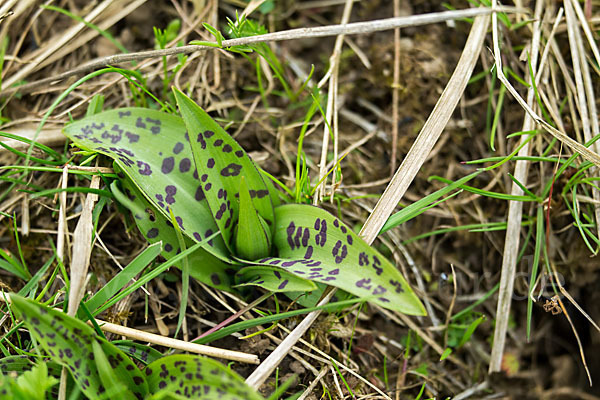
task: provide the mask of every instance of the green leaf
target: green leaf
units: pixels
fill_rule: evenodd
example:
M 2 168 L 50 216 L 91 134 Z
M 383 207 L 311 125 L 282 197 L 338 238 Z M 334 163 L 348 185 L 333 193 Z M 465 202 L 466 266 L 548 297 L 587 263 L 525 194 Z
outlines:
M 113 188 L 113 192 L 118 201 L 132 212 L 134 220 L 140 231 L 151 244 L 162 242 L 162 248 L 161 255 L 168 260 L 178 254 L 181 250 L 176 230 L 172 223 L 150 204 L 136 186 L 129 179 L 125 178 L 121 181 L 125 195 Z M 239 267 L 223 261 L 207 251 L 205 246 L 188 256 L 188 262 L 190 269 L 190 276 L 212 287 L 231 292 L 233 283 L 233 274 Z M 194 241 L 186 237 L 184 240 L 186 248 L 192 247 Z M 179 267 L 179 263 L 175 265 Z
M 30 360 L 28 356 L 20 355 L 16 355 L 12 356 L 8 356 L 0 359 L 0 373 L 5 374 L 8 372 L 15 371 L 20 373 L 26 371 L 30 370 L 34 364 Z
M 97 341 L 93 341 L 92 345 L 94 360 L 98 368 L 99 375 L 101 382 L 101 387 L 105 389 L 101 391 L 101 398 L 108 399 L 115 398 L 122 398 L 128 400 L 134 400 L 135 398 L 132 392 L 128 390 L 124 383 L 116 376 L 101 346 Z
M 235 236 L 235 244 L 236 255 L 241 258 L 247 260 L 255 260 L 270 255 L 271 245 L 271 232 L 265 221 L 261 218 L 253 204 L 245 179 L 243 176 L 240 180 L 239 199 L 239 216 Z
M 452 349 L 450 348 L 446 348 L 443 352 L 441 356 L 440 357 L 439 361 L 443 361 L 445 359 L 452 353 Z
M 16 400 L 46 400 L 46 391 L 60 381 L 48 374 L 48 366 L 43 361 L 39 361 L 34 367 L 18 376 L 16 380 L 12 377 L 6 376 L 0 376 L 0 394 L 1 398 L 6 399 L 10 398 Z
M 86 302 L 85 305 L 92 313 L 107 301 L 122 288 L 127 286 L 130 281 L 144 269 L 160 254 L 161 248 L 160 244 L 158 243 L 149 246 L 115 276 Z
M 148 392 L 148 386 L 142 374 L 132 361 L 122 352 L 109 342 L 97 336 L 91 327 L 79 320 L 70 317 L 61 312 L 15 294 L 10 294 L 11 307 L 23 320 L 28 327 L 31 335 L 49 355 L 51 359 L 67 368 L 78 386 L 85 395 L 91 398 L 98 398 L 107 389 L 103 386 L 97 363 L 95 361 L 94 343 L 98 344 L 106 357 L 115 376 L 132 392 L 139 397 L 145 396 Z
M 324 210 L 309 205 L 289 204 L 275 208 L 276 224 L 274 243 L 279 252 L 279 258 L 270 257 L 260 260 L 259 264 L 279 267 L 300 277 L 338 287 L 361 298 L 366 298 L 384 307 L 412 315 L 427 315 L 424 307 L 399 271 L 383 256 L 365 242 L 341 221 Z
M 66 126 L 63 131 L 77 146 L 85 150 L 94 151 L 110 156 L 122 171 L 120 178 L 128 177 L 146 198 L 165 218 L 170 219 L 168 209 L 172 209 L 181 230 L 189 237 L 198 242 L 203 238 L 211 235 L 219 229 L 213 220 L 211 211 L 204 197 L 203 187 L 205 183 L 199 180 L 192 158 L 185 126 L 179 117 L 153 110 L 138 108 L 127 108 L 103 112 L 72 123 Z M 229 255 L 221 236 L 210 241 L 204 248 L 221 259 L 227 259 Z
M 191 355 L 172 355 L 160 359 L 148 365 L 144 370 L 149 386 L 149 390 L 158 399 L 161 392 L 173 393 L 188 398 L 199 398 L 229 400 L 239 399 L 252 400 L 262 400 L 263 398 L 247 385 L 241 377 L 218 362 L 204 357 Z
M 234 228 L 238 220 L 239 208 L 238 201 L 241 178 L 244 177 L 248 186 L 254 207 L 270 228 L 274 226 L 274 212 L 269 189 L 263 180 L 261 174 L 251 159 L 236 141 L 200 107 L 180 91 L 174 88 L 174 93 L 183 119 L 188 130 L 191 148 L 206 198 L 226 245 L 232 250 L 232 244 Z
M 115 346 L 125 353 L 132 357 L 136 360 L 146 365 L 164 356 L 156 349 L 149 346 L 145 345 L 129 340 L 117 340 L 112 342 Z
M 478 325 L 484 321 L 485 321 L 485 315 L 481 315 L 481 316 L 470 323 L 465 331 L 457 347 L 460 347 L 464 345 L 470 338 L 478 326 Z
M 317 286 L 311 281 L 304 279 L 279 268 L 263 266 L 250 266 L 241 269 L 236 275 L 237 280 L 243 282 L 236 286 L 257 286 L 273 292 L 291 291 L 302 292 L 309 292 L 317 289 Z
M 7 251 L 0 249 L 0 255 L 4 260 L 0 259 L 0 267 L 8 272 L 13 274 L 22 279 L 26 281 L 32 277 L 24 266 L 21 263 L 17 258 Z

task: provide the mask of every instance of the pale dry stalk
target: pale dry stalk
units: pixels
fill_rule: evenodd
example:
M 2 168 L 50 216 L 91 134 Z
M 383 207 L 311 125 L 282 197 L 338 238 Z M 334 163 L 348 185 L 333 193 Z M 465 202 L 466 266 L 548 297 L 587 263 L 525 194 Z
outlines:
M 500 371 L 507 330 L 516 269 L 517 257 L 519 250 L 523 202 L 517 201 L 510 201 L 507 219 L 507 225 L 498 299 L 494 337 L 489 368 L 490 373 Z M 533 28 L 533 36 L 531 42 L 531 64 L 533 71 L 537 70 L 541 29 L 540 25 L 545 0 L 537 0 Z M 499 77 L 504 77 L 502 68 L 498 34 L 498 25 L 497 16 L 492 14 L 492 28 L 494 47 L 494 55 L 496 63 L 496 70 Z M 515 179 L 525 185 L 527 184 L 528 166 L 528 161 L 521 159 L 516 162 L 514 173 Z M 524 118 L 522 130 L 527 132 L 535 127 L 535 121 L 528 112 Z M 528 89 L 527 104 L 530 108 L 535 106 L 533 85 Z M 524 191 L 514 182 L 511 189 L 511 196 L 522 196 Z M 530 147 L 529 141 L 521 149 L 518 154 L 519 158 L 529 156 Z M 525 135 L 521 137 L 521 143 L 529 138 Z M 529 76 L 529 83 L 535 77 Z M 493 7 L 497 4 L 494 0 Z
M 321 182 L 316 189 L 313 199 L 313 204 L 317 205 L 321 202 L 325 194 L 327 169 L 326 168 L 330 133 L 333 133 L 334 160 L 337 160 L 339 127 L 338 129 L 338 87 L 339 65 L 342 47 L 344 42 L 345 33 L 341 33 L 336 38 L 334 49 L 330 58 L 330 66 L 324 78 L 320 81 L 318 86 L 321 87 L 328 81 L 328 91 L 326 115 L 325 117 L 327 122 L 324 126 L 318 180 Z M 349 21 L 353 4 L 352 0 L 346 0 L 340 26 L 346 26 Z M 332 176 L 331 196 L 329 200 L 333 201 L 333 194 L 335 183 L 335 172 Z

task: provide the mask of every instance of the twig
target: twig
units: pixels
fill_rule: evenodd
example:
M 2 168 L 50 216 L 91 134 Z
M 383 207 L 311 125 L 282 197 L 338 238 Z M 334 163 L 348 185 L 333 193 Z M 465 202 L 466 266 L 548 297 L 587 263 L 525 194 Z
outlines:
M 262 42 L 267 42 L 331 36 L 342 34 L 350 35 L 355 34 L 363 34 L 410 26 L 416 26 L 476 16 L 487 15 L 491 13 L 492 9 L 483 7 L 456 11 L 448 11 L 414 16 L 385 19 L 341 25 L 333 25 L 320 27 L 295 29 L 223 41 L 222 45 L 224 48 Z M 6 88 L 5 81 L 0 91 L 0 95 L 7 96 L 18 91 L 22 94 L 28 93 L 37 88 L 58 82 L 74 75 L 78 75 L 110 65 L 115 65 L 127 62 L 179 54 L 185 54 L 214 48 L 218 43 L 210 45 L 189 45 L 164 49 L 113 55 L 97 59 L 76 68 L 53 77 L 43 79 L 16 87 Z M 515 7 L 503 7 L 496 10 L 504 12 L 518 12 Z
M 400 71 L 400 55 L 401 51 L 400 44 L 400 29 L 396 28 L 394 31 L 394 60 L 393 73 L 392 96 L 392 147 L 391 156 L 390 175 L 393 175 L 396 169 L 397 146 L 398 134 L 398 119 Z M 394 17 L 399 17 L 400 9 L 400 0 L 393 0 L 393 7 Z
M 253 364 L 258 364 L 259 360 L 256 355 L 235 351 L 228 350 L 184 341 L 155 334 L 142 331 L 96 319 L 96 321 L 102 330 L 108 332 L 128 337 L 133 339 L 151 343 L 167 347 L 195 353 L 213 357 L 236 361 Z
M 305 400 L 308 396 L 308 395 L 312 394 L 314 389 L 320 380 L 324 377 L 327 372 L 327 368 L 322 368 L 318 375 L 317 376 L 311 383 L 308 387 L 301 395 L 298 399 L 299 400 Z

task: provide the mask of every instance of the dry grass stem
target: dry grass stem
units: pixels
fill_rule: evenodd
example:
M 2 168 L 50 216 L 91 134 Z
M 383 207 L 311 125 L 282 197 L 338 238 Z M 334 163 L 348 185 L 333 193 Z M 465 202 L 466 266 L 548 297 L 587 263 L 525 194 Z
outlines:
M 328 88 L 327 105 L 325 119 L 328 123 L 324 124 L 318 180 L 322 183 L 316 188 L 312 203 L 316 205 L 322 202 L 324 196 L 327 181 L 326 177 L 327 169 L 327 157 L 329 145 L 329 136 L 333 135 L 333 159 L 337 161 L 338 157 L 339 127 L 338 126 L 338 90 L 339 65 L 342 47 L 345 35 L 341 34 L 336 37 L 333 52 L 329 59 L 330 68 L 317 86 L 322 87 L 328 81 Z M 351 0 L 347 0 L 344 9 L 341 20 L 341 26 L 347 25 L 350 18 L 353 3 Z M 334 171 L 332 175 L 332 179 L 330 199 L 333 203 L 333 195 L 335 188 L 336 175 Z
M 470 17 L 491 14 L 491 9 L 483 7 L 456 11 L 449 11 L 405 17 L 393 18 L 365 22 L 310 28 L 302 28 L 235 39 L 226 40 L 221 43 L 224 48 L 235 46 L 240 46 L 255 43 L 323 37 L 340 35 L 363 34 L 411 26 L 416 26 Z M 72 76 L 81 74 L 110 65 L 117 65 L 122 63 L 179 54 L 187 54 L 202 50 L 213 49 L 216 42 L 213 46 L 203 45 L 189 45 L 158 50 L 135 52 L 104 57 L 90 62 L 58 75 L 22 85 L 17 88 L 9 88 L 10 85 L 3 81 L 0 93 L 6 96 L 15 92 L 28 93 L 37 88 L 60 81 Z M 514 7 L 504 7 L 497 10 L 504 12 L 517 12 Z
M 60 129 L 45 129 L 41 131 L 36 140 L 39 143 L 49 146 L 54 146 L 59 145 L 65 142 L 65 138 Z M 35 137 L 36 127 L 27 125 L 11 129 L 4 129 L 5 132 L 20 136 L 31 140 Z M 0 142 L 15 149 L 20 150 L 28 149 L 29 145 L 26 143 L 12 139 L 1 137 Z M 0 147 L 0 154 L 5 154 L 9 152 L 5 147 Z
M 58 195 L 59 203 L 59 212 L 57 228 L 57 237 L 56 252 L 58 261 L 64 264 L 65 244 L 66 233 L 64 232 L 67 230 L 66 219 L 66 203 L 67 199 L 66 192 L 65 190 Z M 68 170 L 67 166 L 63 167 L 63 171 L 61 179 L 61 189 L 66 190 L 68 183 Z
M 582 39 L 578 27 L 578 23 L 573 9 L 571 0 L 565 0 L 564 5 L 567 27 L 568 36 L 570 45 L 573 73 L 575 78 L 576 90 L 575 94 L 583 130 L 583 138 L 585 142 L 589 142 L 592 138 L 599 133 L 598 126 L 598 116 L 596 111 L 594 95 L 589 70 L 585 56 Z M 592 188 L 592 193 L 593 197 L 596 202 L 600 201 L 600 191 L 596 188 Z M 600 221 L 600 207 L 594 207 L 596 221 Z M 596 141 L 591 148 L 597 153 L 599 153 L 600 147 Z
M 400 39 L 400 29 L 396 28 L 394 31 L 394 58 L 393 73 L 392 96 L 392 149 L 391 156 L 390 175 L 393 175 L 396 169 L 397 148 L 398 136 L 398 116 L 400 81 L 400 60 L 401 56 Z M 393 3 L 394 17 L 400 17 L 400 0 L 394 0 Z
M 520 240 L 523 202 L 518 201 L 510 201 L 509 206 L 501 275 L 499 288 L 494 337 L 489 368 L 489 372 L 499 372 L 501 368 L 507 331 L 516 270 L 516 266 Z M 544 0 L 537 0 L 535 14 L 535 21 L 533 25 L 533 36 L 531 42 L 531 64 L 533 71 L 537 70 L 537 65 L 541 32 L 540 26 Z M 494 13 L 492 17 L 492 27 L 494 55 L 498 77 L 506 85 L 500 60 L 498 21 Z M 528 170 L 528 162 L 524 160 L 517 160 L 514 172 L 515 179 L 525 185 L 527 184 Z M 525 115 L 522 131 L 528 131 L 534 129 L 534 120 L 531 112 Z M 533 85 L 528 91 L 526 106 L 535 114 L 531 108 L 535 103 Z M 529 156 L 530 148 L 530 143 L 526 143 L 519 152 L 517 156 L 524 157 Z M 511 188 L 511 194 L 517 196 L 523 195 L 523 190 L 514 182 Z M 527 136 L 521 137 L 521 143 L 525 143 Z M 535 77 L 529 76 L 528 81 L 532 82 Z M 496 6 L 496 0 L 492 4 Z

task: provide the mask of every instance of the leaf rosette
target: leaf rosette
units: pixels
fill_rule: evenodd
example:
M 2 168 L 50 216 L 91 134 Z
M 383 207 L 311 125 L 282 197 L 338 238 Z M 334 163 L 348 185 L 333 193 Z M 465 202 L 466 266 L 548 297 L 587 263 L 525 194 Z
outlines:
M 237 280 L 242 286 L 255 285 L 282 292 L 313 288 L 312 281 L 332 285 L 387 308 L 414 315 L 426 315 L 424 307 L 398 269 L 336 217 L 319 208 L 300 204 L 280 204 L 278 192 L 240 145 L 195 102 L 178 90 L 173 89 L 181 117 L 149 109 L 131 108 L 101 112 L 67 125 L 63 131 L 79 148 L 100 153 L 112 158 L 120 175 L 127 199 L 121 197 L 131 210 L 141 231 L 150 242 L 163 241 L 165 258 L 173 257 L 178 251 L 176 227 L 185 235 L 186 241 L 203 243 L 197 260 L 191 259 L 191 275 L 210 285 L 232 291 L 232 272 L 238 272 Z

